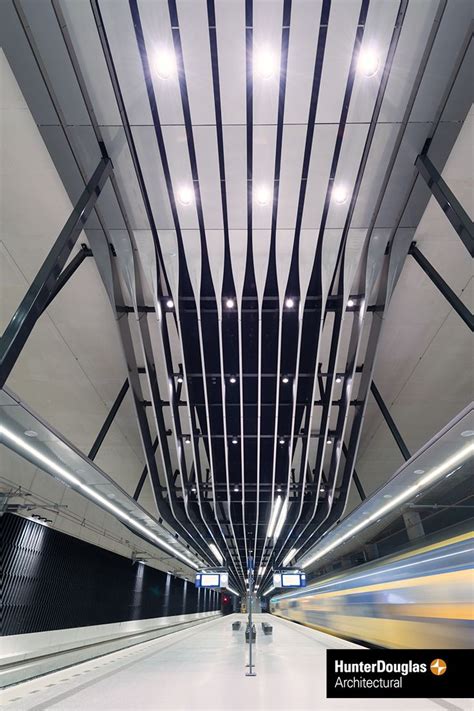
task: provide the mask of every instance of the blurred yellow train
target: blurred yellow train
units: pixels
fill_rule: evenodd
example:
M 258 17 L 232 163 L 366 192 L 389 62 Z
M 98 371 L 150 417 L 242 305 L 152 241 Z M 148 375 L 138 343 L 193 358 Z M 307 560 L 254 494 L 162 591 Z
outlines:
M 470 648 L 474 644 L 474 533 L 467 533 L 406 553 L 385 558 L 335 576 L 327 577 L 306 588 L 273 597 L 270 602 L 270 611 L 279 616 L 346 639 L 386 648 Z

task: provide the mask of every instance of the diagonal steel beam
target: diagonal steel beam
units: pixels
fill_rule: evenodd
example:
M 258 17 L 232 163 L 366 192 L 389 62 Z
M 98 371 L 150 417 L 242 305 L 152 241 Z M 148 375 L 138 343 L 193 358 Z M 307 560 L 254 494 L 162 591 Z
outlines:
M 402 436 L 395 423 L 380 393 L 373 380 L 370 385 L 370 389 L 381 411 L 386 423 L 389 428 L 404 459 L 407 461 L 412 457 L 404 441 Z
M 467 307 L 459 298 L 439 273 L 413 242 L 410 247 L 409 253 L 415 260 L 438 289 L 451 306 L 467 325 L 472 332 L 474 329 L 474 317 Z
M 474 227 L 473 222 L 456 197 L 442 177 L 424 150 L 416 159 L 415 165 L 424 181 L 449 221 L 459 236 L 471 256 L 474 257 Z
M 57 288 L 58 279 L 90 215 L 104 186 L 112 171 L 112 163 L 107 157 L 101 160 L 72 211 L 62 230 L 5 331 L 0 342 L 0 387 L 4 385 L 37 321 L 49 302 L 51 296 Z
M 106 436 L 122 402 L 129 388 L 129 382 L 127 378 L 122 386 L 104 422 L 104 423 L 95 440 L 88 455 L 89 459 L 94 460 Z

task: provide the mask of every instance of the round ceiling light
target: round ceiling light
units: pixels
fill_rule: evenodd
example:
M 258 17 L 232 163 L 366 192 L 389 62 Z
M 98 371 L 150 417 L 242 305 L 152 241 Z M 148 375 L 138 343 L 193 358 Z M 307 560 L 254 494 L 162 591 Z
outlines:
M 184 186 L 179 189 L 178 196 L 179 202 L 184 206 L 189 206 L 193 201 L 194 196 L 194 192 L 192 188 L 188 186 Z
M 230 378 L 230 382 L 231 384 L 235 384 L 236 382 L 236 378 L 235 376 L 231 376 Z
M 466 438 L 474 436 L 474 430 L 466 430 L 461 433 L 461 436 Z
M 174 52 L 163 49 L 156 53 L 153 64 L 156 74 L 162 79 L 167 80 L 176 74 L 176 62 Z
M 337 205 L 343 204 L 347 201 L 348 197 L 348 192 L 347 188 L 343 185 L 339 184 L 334 186 L 332 190 L 332 196 Z
M 234 308 L 235 303 L 233 299 L 232 298 L 228 298 L 225 303 L 227 308 L 231 309 Z
M 282 379 L 282 382 L 285 384 L 289 383 L 289 378 L 288 376 L 284 376 Z
M 290 298 L 287 298 L 285 302 L 285 306 L 290 309 L 294 307 L 295 306 L 295 302 L 293 298 L 289 297 Z
M 36 431 L 32 430 L 26 430 L 24 433 L 26 437 L 34 438 L 38 436 L 38 434 Z
M 233 439 L 232 437 L 232 444 L 236 445 L 237 443 L 238 445 L 238 440 L 235 436 Z
M 276 54 L 267 48 L 263 48 L 254 55 L 253 61 L 254 71 L 256 75 L 263 79 L 269 79 L 275 75 L 278 69 Z
M 166 302 L 166 304 L 167 308 L 172 309 L 174 307 L 174 303 L 172 299 L 168 299 Z
M 260 186 L 257 190 L 255 195 L 256 201 L 259 206 L 266 206 L 270 202 L 271 196 L 270 190 L 265 186 Z
M 360 51 L 358 61 L 358 70 L 366 77 L 371 77 L 375 75 L 378 71 L 380 63 L 379 58 L 376 52 L 371 49 Z

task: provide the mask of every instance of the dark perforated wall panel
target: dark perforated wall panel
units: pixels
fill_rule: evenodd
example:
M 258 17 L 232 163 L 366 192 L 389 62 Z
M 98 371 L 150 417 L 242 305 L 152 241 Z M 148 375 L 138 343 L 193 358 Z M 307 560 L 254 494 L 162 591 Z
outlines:
M 197 590 L 192 583 L 129 560 L 90 544 L 18 516 L 7 514 L 0 517 L 1 635 L 8 635 L 116 622 L 214 610 L 220 607 L 219 594 L 213 591 Z

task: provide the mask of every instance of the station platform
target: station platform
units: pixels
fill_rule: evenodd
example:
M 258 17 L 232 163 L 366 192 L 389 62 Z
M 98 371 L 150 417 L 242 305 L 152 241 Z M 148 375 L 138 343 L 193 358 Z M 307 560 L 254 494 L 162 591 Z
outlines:
M 90 711 L 143 710 L 188 711 L 195 709 L 222 711 L 233 710 L 262 711 L 278 709 L 287 711 L 333 709 L 347 710 L 358 709 L 382 711 L 396 709 L 424 711 L 444 710 L 449 711 L 467 710 L 471 708 L 469 700 L 395 699 L 325 699 L 325 661 L 327 648 L 358 648 L 355 644 L 267 614 L 253 615 L 257 626 L 257 640 L 254 648 L 256 677 L 245 677 L 248 649 L 244 636 L 244 624 L 239 631 L 231 631 L 232 622 L 240 618 L 245 624 L 246 616 L 233 614 L 184 630 L 8 688 L 0 696 L 2 707 L 14 711 L 45 711 L 49 709 Z M 273 636 L 265 636 L 260 629 L 262 620 L 273 624 Z

